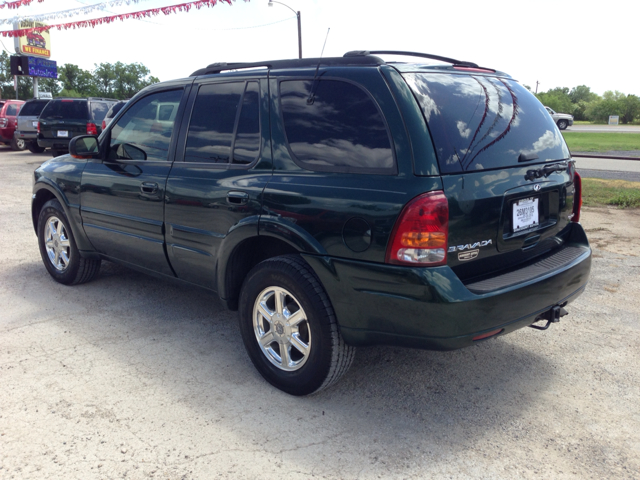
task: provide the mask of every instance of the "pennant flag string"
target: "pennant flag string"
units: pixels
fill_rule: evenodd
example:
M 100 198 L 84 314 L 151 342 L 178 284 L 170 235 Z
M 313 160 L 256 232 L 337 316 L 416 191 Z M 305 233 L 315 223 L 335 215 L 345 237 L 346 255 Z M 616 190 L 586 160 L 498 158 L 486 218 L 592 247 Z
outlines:
M 22 6 L 25 6 L 31 4 L 33 0 L 15 0 L 17 1 L 5 2 L 1 4 L 0 5 L 0 9 L 7 7 L 10 9 L 16 9 Z M 45 0 L 36 0 L 40 3 L 44 1 Z
M 0 34 L 4 37 L 20 37 L 25 36 L 30 33 L 37 33 L 55 28 L 58 30 L 63 30 L 80 28 L 95 27 L 96 25 L 109 24 L 119 20 L 122 21 L 129 19 L 138 19 L 151 17 L 162 13 L 166 15 L 181 12 L 188 12 L 194 7 L 198 10 L 203 7 L 213 7 L 219 2 L 226 3 L 232 6 L 232 0 L 199 0 L 190 2 L 140 11 L 121 14 L 93 19 L 46 26 L 23 29 L 4 31 L 0 31 Z
M 42 14 L 17 16 L 13 18 L 4 19 L 0 19 L 0 24 L 7 24 L 11 25 L 17 22 L 22 21 L 44 22 L 53 19 L 68 18 L 79 15 L 84 15 L 92 12 L 96 10 L 106 10 L 107 8 L 120 6 L 124 4 L 129 5 L 138 3 L 142 1 L 149 1 L 147 0 L 111 0 L 108 1 L 92 5 L 65 10 Z

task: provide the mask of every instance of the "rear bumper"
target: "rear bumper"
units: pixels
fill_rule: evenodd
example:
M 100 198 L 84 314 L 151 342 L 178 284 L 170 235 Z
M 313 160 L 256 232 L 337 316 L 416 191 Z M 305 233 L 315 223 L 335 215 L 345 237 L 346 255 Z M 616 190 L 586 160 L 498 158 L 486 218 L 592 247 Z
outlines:
M 14 136 L 14 138 L 19 139 L 23 139 L 28 141 L 37 139 L 37 132 L 35 131 L 15 131 Z
M 69 145 L 70 139 L 66 138 L 44 139 L 39 137 L 37 139 L 38 146 L 45 148 L 63 149 L 67 150 Z
M 537 316 L 557 305 L 571 302 L 581 294 L 588 280 L 591 263 L 591 251 L 582 227 L 574 223 L 567 247 L 581 250 L 569 263 L 510 285 L 499 285 L 498 289 L 482 293 L 474 292 L 465 286 L 449 267 L 415 268 L 376 264 L 324 257 L 304 256 L 319 276 L 332 302 L 345 341 L 352 345 L 385 344 L 436 350 L 451 350 L 475 344 L 473 337 L 502 328 L 501 335 L 529 325 L 534 322 Z

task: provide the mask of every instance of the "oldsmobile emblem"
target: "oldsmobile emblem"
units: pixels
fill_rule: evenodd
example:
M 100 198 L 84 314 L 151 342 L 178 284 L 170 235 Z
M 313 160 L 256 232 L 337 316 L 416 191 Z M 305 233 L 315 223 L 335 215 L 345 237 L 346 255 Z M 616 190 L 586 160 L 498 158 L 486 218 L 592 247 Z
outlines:
M 475 259 L 479 254 L 479 249 L 473 249 L 475 250 L 471 250 L 463 252 L 458 253 L 458 260 L 461 261 L 465 261 Z
M 534 189 L 536 192 L 540 191 L 541 187 L 540 184 L 536 184 L 534 185 Z

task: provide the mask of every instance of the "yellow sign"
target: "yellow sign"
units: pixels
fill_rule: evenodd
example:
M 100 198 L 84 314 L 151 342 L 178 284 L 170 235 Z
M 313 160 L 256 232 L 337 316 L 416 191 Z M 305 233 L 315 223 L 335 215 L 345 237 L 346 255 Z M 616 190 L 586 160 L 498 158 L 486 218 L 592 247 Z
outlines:
M 16 53 L 20 55 L 36 56 L 37 57 L 50 58 L 51 54 L 51 47 L 50 32 L 46 31 L 36 32 L 32 31 L 23 36 L 15 37 L 14 42 Z M 40 22 L 26 21 L 14 22 L 14 30 L 20 30 L 47 26 L 47 24 Z

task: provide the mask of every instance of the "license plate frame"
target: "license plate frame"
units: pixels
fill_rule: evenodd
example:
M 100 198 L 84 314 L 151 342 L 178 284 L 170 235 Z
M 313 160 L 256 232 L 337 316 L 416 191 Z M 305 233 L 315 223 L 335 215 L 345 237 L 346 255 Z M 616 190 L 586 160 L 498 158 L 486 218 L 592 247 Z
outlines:
M 57 136 L 60 138 L 68 138 L 69 134 L 69 132 L 67 131 L 58 130 L 57 132 Z
M 513 202 L 512 207 L 512 232 L 515 233 L 521 232 L 538 226 L 540 221 L 539 216 L 539 197 L 527 197 Z

